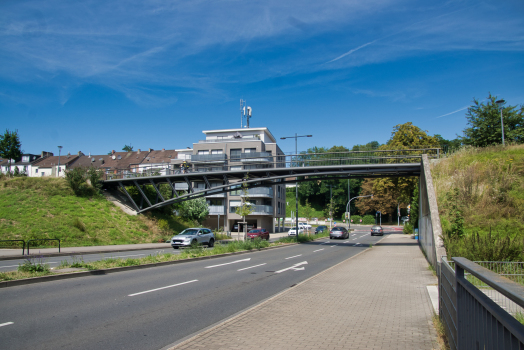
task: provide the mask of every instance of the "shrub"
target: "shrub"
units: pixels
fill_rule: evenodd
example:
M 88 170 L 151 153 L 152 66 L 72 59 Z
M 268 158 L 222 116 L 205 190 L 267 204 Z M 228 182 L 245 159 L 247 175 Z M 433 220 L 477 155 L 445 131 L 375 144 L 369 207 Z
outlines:
M 169 231 L 170 227 L 169 226 L 169 222 L 167 220 L 163 219 L 159 219 L 157 224 L 160 230 L 164 232 L 165 232 Z
M 45 261 L 42 257 L 34 258 L 30 257 L 25 259 L 27 260 L 21 265 L 19 265 L 18 270 L 22 272 L 48 272 L 50 269 L 49 265 L 45 263 Z
M 68 184 L 73 191 L 75 195 L 80 196 L 84 195 L 86 190 L 86 169 L 79 167 L 77 168 L 70 169 L 65 172 L 65 178 Z
M 363 221 L 362 224 L 367 225 L 371 225 L 375 224 L 375 217 L 372 215 L 366 215 L 363 217 Z
M 403 231 L 406 234 L 413 234 L 413 225 L 411 223 L 407 222 L 404 224 Z
M 509 234 L 498 234 L 492 235 L 491 228 L 488 234 L 484 234 L 476 233 L 468 236 L 458 237 L 454 235 L 443 234 L 443 238 L 446 248 L 448 257 L 464 257 L 472 261 L 517 261 L 522 260 L 522 253 L 524 245 L 520 238 L 517 237 L 511 238 Z
M 353 224 L 360 224 L 360 220 L 362 219 L 362 216 L 358 215 L 352 215 L 351 218 Z

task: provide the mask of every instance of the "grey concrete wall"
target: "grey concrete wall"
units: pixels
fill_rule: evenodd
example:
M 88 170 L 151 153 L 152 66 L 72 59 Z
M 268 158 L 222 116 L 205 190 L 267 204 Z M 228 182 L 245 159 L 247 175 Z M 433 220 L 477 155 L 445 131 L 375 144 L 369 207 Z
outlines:
M 442 235 L 442 231 L 438 209 L 436 195 L 431 175 L 428 155 L 422 155 L 420 182 L 419 183 L 419 242 L 422 249 L 425 253 L 429 262 L 435 269 L 438 273 L 441 261 L 441 257 L 447 255 L 443 244 Z

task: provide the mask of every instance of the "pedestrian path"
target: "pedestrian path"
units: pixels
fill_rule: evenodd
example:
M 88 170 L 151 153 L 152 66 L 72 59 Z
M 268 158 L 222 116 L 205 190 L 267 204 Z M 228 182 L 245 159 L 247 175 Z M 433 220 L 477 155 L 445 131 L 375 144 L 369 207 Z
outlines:
M 328 349 L 438 349 L 436 333 L 432 325 L 433 308 L 426 286 L 437 284 L 437 279 L 427 267 L 428 265 L 415 240 L 411 236 L 395 233 L 386 236 L 375 246 L 266 301 L 175 346 L 170 349 Z

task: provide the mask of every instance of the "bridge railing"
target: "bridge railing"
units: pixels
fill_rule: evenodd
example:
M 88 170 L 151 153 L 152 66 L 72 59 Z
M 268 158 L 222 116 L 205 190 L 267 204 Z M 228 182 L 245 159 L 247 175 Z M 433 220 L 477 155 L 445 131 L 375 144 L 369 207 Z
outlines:
M 231 157 L 227 159 L 226 155 L 220 155 L 223 162 L 217 164 L 216 158 L 208 161 L 200 157 L 198 162 L 189 163 L 189 169 L 184 171 L 189 173 L 202 172 L 237 171 L 256 169 L 287 168 L 315 166 L 329 166 L 352 165 L 407 163 L 421 163 L 421 154 L 427 154 L 429 158 L 440 158 L 440 148 L 411 148 L 407 149 L 387 150 L 369 150 L 359 151 L 311 153 L 303 152 L 299 154 L 282 154 L 272 155 L 268 152 L 260 152 Z M 167 165 L 163 168 L 139 172 L 135 172 L 129 169 L 115 169 L 107 171 L 104 176 L 104 180 L 180 174 L 184 172 L 180 167 L 180 163 Z

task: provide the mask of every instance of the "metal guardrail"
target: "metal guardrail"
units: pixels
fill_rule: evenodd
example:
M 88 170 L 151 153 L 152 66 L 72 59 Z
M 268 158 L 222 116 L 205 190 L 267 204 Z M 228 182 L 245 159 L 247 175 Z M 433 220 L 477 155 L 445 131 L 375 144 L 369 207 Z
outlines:
M 0 240 L 0 242 L 22 242 L 23 244 L 22 251 L 22 255 L 24 255 L 25 247 L 25 241 L 23 240 Z
M 59 252 L 60 254 L 60 239 L 32 239 L 27 241 L 27 255 L 31 254 L 30 253 L 30 242 L 35 241 L 58 241 L 58 246 Z
M 519 284 L 464 258 L 454 258 L 452 263 L 443 258 L 440 272 L 439 285 L 440 296 L 439 311 L 445 327 L 451 349 L 467 350 L 472 349 L 524 349 L 524 326 L 505 310 L 476 286 L 475 278 L 481 281 L 515 303 L 520 307 L 524 307 L 524 287 Z M 455 265 L 454 275 L 452 265 Z

